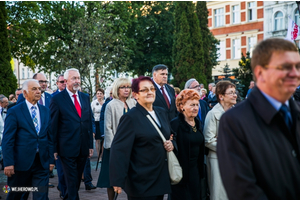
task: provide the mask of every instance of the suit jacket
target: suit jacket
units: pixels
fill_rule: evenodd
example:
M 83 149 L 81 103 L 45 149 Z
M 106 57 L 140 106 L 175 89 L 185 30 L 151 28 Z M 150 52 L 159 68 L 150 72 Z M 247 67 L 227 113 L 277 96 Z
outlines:
M 208 97 L 208 106 L 210 103 L 212 107 L 216 105 L 218 103 L 217 98 L 216 94 L 215 96 L 214 94 L 213 98 L 210 94 Z
M 199 102 L 201 110 L 201 121 L 198 114 L 197 117 L 200 121 L 201 123 L 201 131 L 203 132 L 204 123 L 208 112 L 209 112 L 209 108 L 207 102 L 203 100 L 199 100 Z
M 110 185 L 122 187 L 129 196 L 138 197 L 145 197 L 163 195 L 171 192 L 171 187 L 166 154 L 161 137 L 147 117 L 145 115 L 150 115 L 142 106 L 137 103 L 135 107 L 121 117 L 119 125 L 111 147 L 110 158 Z M 159 107 L 154 107 L 154 110 L 159 121 L 162 127 L 160 128 L 166 139 L 169 139 L 171 131 L 167 114 L 166 114 L 165 110 Z
M 48 109 L 50 106 L 50 102 L 52 97 L 49 93 L 45 92 L 44 91 L 45 99 L 45 104 L 44 107 L 45 105 Z M 25 99 L 23 95 L 23 93 L 21 93 L 18 97 L 17 104 L 21 103 L 21 102 L 25 101 Z
M 217 153 L 219 162 L 219 167 L 223 182 L 229 199 L 236 200 L 260 199 L 263 200 L 267 199 L 278 200 L 286 199 L 293 200 L 299 199 L 300 195 L 300 161 L 299 157 L 300 133 L 300 109 L 294 100 L 290 99 L 289 104 L 293 121 L 292 131 L 290 131 L 284 121 L 283 117 L 268 101 L 257 87 L 254 87 L 246 100 L 224 113 L 220 121 L 217 149 Z
M 154 85 L 156 89 L 156 96 L 155 100 L 153 104 L 153 106 L 158 106 L 163 108 L 168 111 L 168 115 L 169 121 L 170 121 L 177 116 L 177 111 L 175 103 L 175 92 L 173 88 L 167 84 L 164 85 L 167 91 L 171 101 L 170 105 L 170 109 L 169 109 L 160 89 L 160 87 L 159 89 L 155 83 Z
M 74 104 L 71 99 L 67 90 L 63 90 L 63 91 L 56 95 L 52 97 L 50 105 L 51 117 L 51 124 L 54 137 L 54 152 L 57 152 L 60 156 L 67 157 L 89 156 L 89 149 L 93 149 L 93 138 L 92 117 L 92 113 L 90 105 L 89 96 L 81 92 L 78 92 L 78 96 L 80 100 L 81 108 L 81 119 L 79 116 L 76 109 Z
M 3 153 L 4 167 L 14 165 L 14 169 L 18 171 L 27 171 L 32 165 L 35 159 L 37 148 L 38 145 L 39 149 L 39 154 L 42 165 L 44 169 L 49 169 L 49 164 L 54 164 L 53 138 L 50 129 L 50 113 L 49 109 L 42 105 L 38 105 L 39 110 L 40 114 L 40 130 L 39 135 L 37 135 L 30 112 L 25 101 L 9 109 L 6 121 L 5 122 L 5 126 L 2 143 Z

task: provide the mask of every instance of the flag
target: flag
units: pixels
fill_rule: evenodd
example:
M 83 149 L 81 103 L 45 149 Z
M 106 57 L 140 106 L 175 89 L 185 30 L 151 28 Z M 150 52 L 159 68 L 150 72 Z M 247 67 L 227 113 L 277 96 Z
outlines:
M 297 38 L 300 32 L 299 26 L 289 17 L 289 21 L 287 34 L 286 39 L 291 41 L 292 43 Z

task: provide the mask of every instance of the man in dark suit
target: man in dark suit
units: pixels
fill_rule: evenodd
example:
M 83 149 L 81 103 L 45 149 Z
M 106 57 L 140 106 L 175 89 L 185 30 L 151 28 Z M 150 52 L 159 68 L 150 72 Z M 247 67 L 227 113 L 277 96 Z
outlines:
M 251 60 L 251 67 L 256 81 L 256 85 L 252 90 L 247 99 L 225 113 L 221 118 L 219 125 L 217 152 L 221 177 L 229 199 L 236 200 L 249 200 L 255 199 L 268 200 L 266 199 L 279 200 L 285 199 L 294 200 L 299 199 L 300 195 L 300 174 L 300 108 L 291 97 L 297 87 L 300 83 L 300 57 L 297 47 L 289 41 L 277 38 L 273 38 L 262 41 L 258 44 L 253 52 Z
M 89 96 L 79 91 L 80 87 L 80 75 L 77 69 L 67 69 L 64 75 L 66 83 L 66 89 L 53 97 L 50 104 L 52 129 L 54 137 L 54 156 L 59 155 L 61 162 L 67 186 L 67 192 L 64 199 L 74 200 L 79 199 L 78 192 L 80 185 L 81 178 L 87 158 L 93 155 L 93 141 L 92 118 L 92 113 L 90 105 Z
M 198 118 L 200 120 L 202 128 L 202 132 L 203 131 L 205 119 L 207 114 L 209 110 L 209 108 L 206 102 L 205 101 L 200 99 L 199 101 L 200 107 L 199 105 Z M 199 94 L 201 97 L 201 88 L 199 83 L 196 79 L 192 78 L 186 82 L 184 90 L 185 89 L 192 89 L 196 90 Z
M 12 108 L 8 112 L 6 120 L 2 143 L 3 147 L 4 167 L 4 174 L 8 176 L 8 185 L 11 187 L 38 187 L 38 192 L 33 192 L 33 199 L 48 199 L 49 166 L 51 171 L 54 167 L 53 146 L 53 139 L 50 130 L 50 113 L 49 109 L 38 104 L 41 94 L 41 89 L 38 81 L 31 79 L 24 81 L 23 88 L 23 93 L 26 100 Z M 7 198 L 13 200 L 22 198 L 23 192 L 9 192 Z
M 41 89 L 42 94 L 41 97 L 38 102 L 41 105 L 45 105 L 48 109 L 50 105 L 51 96 L 52 97 L 49 93 L 45 92 L 48 84 L 48 82 L 45 75 L 42 73 L 37 73 L 33 75 L 33 79 L 37 80 L 39 82 Z M 18 98 L 17 103 L 18 104 L 24 101 L 25 101 L 23 94 L 20 94 Z
M 64 79 L 64 75 L 63 74 L 59 74 L 61 75 L 58 75 L 56 83 L 57 87 L 57 89 L 54 93 L 50 94 L 53 96 L 64 90 L 66 88 L 66 84 Z
M 154 81 L 156 89 L 156 98 L 153 104 L 154 106 L 158 106 L 163 108 L 167 110 L 168 111 L 168 115 L 169 121 L 176 117 L 177 113 L 175 102 L 175 92 L 173 88 L 167 84 L 168 74 L 168 68 L 167 66 L 162 64 L 157 64 L 159 65 L 154 66 L 152 70 L 153 81 Z

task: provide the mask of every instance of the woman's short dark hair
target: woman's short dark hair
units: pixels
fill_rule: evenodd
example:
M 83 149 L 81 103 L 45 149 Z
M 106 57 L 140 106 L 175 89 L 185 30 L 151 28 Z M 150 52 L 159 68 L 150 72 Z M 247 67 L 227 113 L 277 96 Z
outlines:
M 222 80 L 223 81 L 219 81 L 216 85 L 216 90 L 215 94 L 216 92 L 217 101 L 220 102 L 219 95 L 225 95 L 227 89 L 230 88 L 236 88 L 235 84 L 231 83 L 230 81 Z
M 142 81 L 146 81 L 144 80 L 149 81 L 153 84 L 153 86 L 155 85 L 153 81 L 150 77 L 146 76 L 141 76 L 132 80 L 132 86 L 131 84 L 132 90 L 132 92 L 138 93 L 140 88 L 139 85 L 139 83 Z
M 98 91 L 102 92 L 102 94 L 104 94 L 104 90 L 101 88 L 100 88 L 96 90 L 96 95 Z
M 184 112 L 180 109 L 180 105 L 184 105 L 188 100 L 198 100 L 198 101 L 200 100 L 200 96 L 198 92 L 196 90 L 192 89 L 185 89 L 181 91 L 176 98 L 176 105 L 177 109 L 180 113 Z

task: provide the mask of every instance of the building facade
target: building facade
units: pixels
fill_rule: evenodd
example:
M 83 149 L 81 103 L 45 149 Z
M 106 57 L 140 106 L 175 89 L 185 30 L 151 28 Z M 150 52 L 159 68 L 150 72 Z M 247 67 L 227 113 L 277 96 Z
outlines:
M 209 12 L 208 19 L 208 26 L 210 30 L 217 39 L 220 40 L 219 49 L 219 64 L 212 70 L 212 74 L 215 79 L 222 78 L 224 74 L 222 70 L 227 63 L 231 69 L 240 67 L 238 65 L 242 52 L 245 56 L 247 51 L 251 52 L 258 41 L 264 39 L 264 1 L 210 1 L 206 3 Z
M 299 12 L 297 5 L 295 1 L 267 1 L 265 2 L 264 3 L 264 34 L 264 38 L 274 38 L 272 37 L 281 38 L 285 38 L 287 34 L 287 32 L 289 21 L 291 18 L 298 26 L 300 25 Z M 296 39 L 298 47 L 299 47 L 299 35 L 297 39 Z

